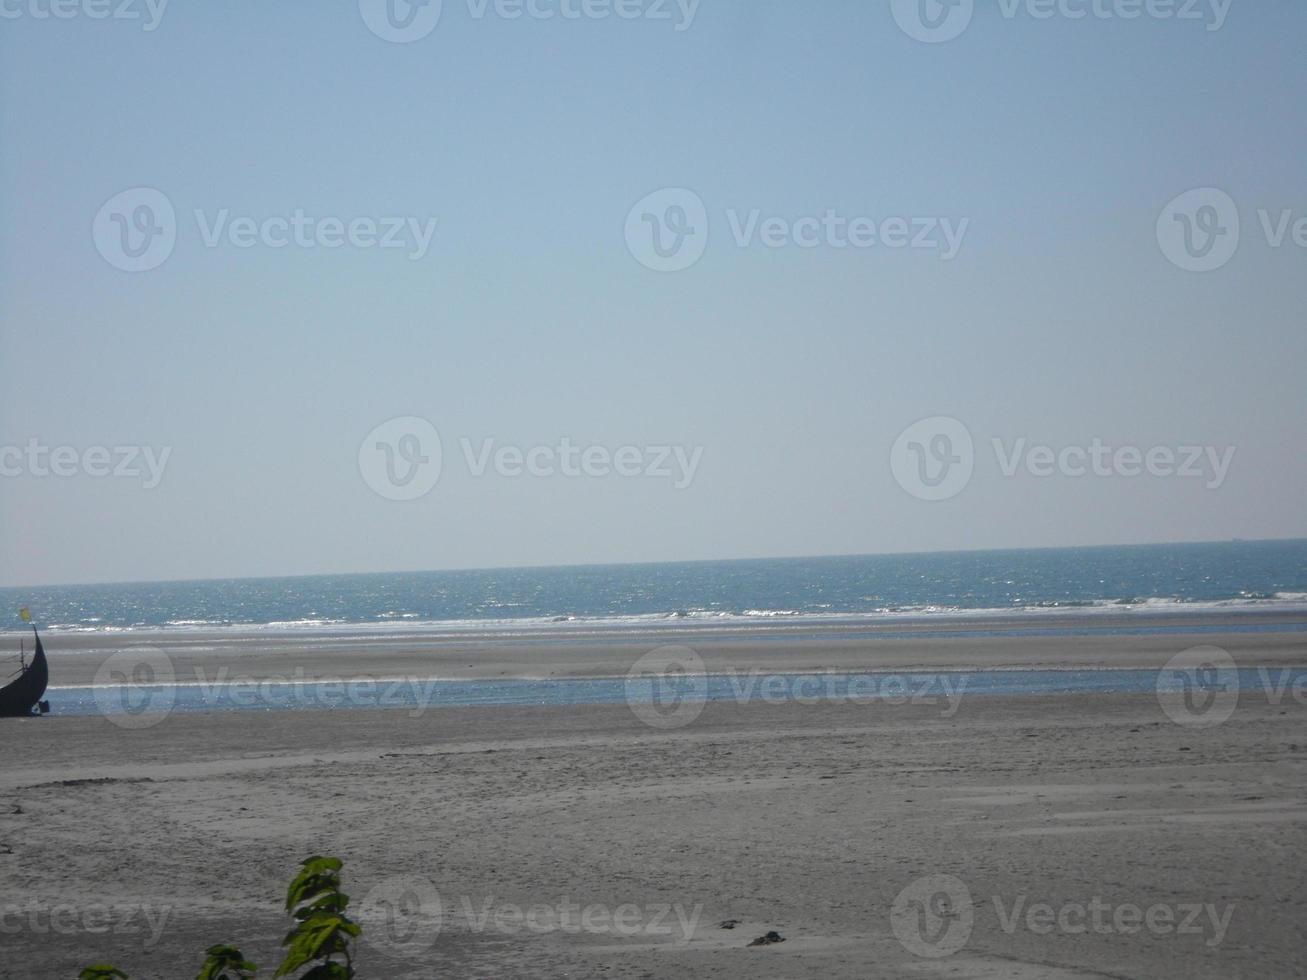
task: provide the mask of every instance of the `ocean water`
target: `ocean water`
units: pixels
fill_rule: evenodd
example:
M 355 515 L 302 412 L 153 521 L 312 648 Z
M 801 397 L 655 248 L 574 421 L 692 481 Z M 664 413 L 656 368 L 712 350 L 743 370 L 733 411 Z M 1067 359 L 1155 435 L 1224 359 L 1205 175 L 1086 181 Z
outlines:
M 964 698 L 988 695 L 1125 694 L 1184 695 L 1186 684 L 1174 671 L 1137 669 L 1053 670 L 1036 669 L 923 672 L 738 675 L 709 674 L 694 681 L 640 678 L 512 679 L 463 681 L 405 679 L 320 682 L 304 681 L 264 681 L 245 684 L 170 684 L 52 688 L 48 695 L 55 715 L 138 716 L 145 722 L 164 714 L 197 712 L 390 708 L 419 714 L 431 709 L 467 706 L 625 704 L 633 706 L 718 702 L 813 703 L 817 701 L 857 705 L 908 704 L 938 711 L 947 717 L 956 712 Z M 1302 704 L 1300 693 L 1307 681 L 1307 667 L 1227 669 L 1212 690 L 1236 692 L 1287 706 Z M 1208 697 L 1199 691 L 1199 706 Z
M 20 630 L 17 609 L 27 605 L 46 631 L 108 632 L 132 629 L 190 630 L 215 628 L 284 630 L 440 626 L 467 630 L 556 624 L 625 625 L 673 621 L 738 622 L 917 618 L 1111 611 L 1138 612 L 1282 609 L 1307 613 L 1307 540 L 1137 546 L 433 572 L 416 572 L 0 589 L 0 631 Z

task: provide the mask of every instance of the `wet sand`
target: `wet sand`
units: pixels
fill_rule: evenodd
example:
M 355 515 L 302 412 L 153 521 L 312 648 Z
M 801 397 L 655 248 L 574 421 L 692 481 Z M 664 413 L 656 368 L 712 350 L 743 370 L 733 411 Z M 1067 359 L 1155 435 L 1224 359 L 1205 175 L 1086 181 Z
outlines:
M 112 960 L 135 978 L 193 977 L 204 945 L 234 940 L 271 975 L 287 920 L 279 905 L 299 858 L 325 852 L 345 858 L 346 887 L 368 930 L 355 959 L 361 977 L 897 978 L 1286 977 L 1307 974 L 1301 866 L 1307 847 L 1307 706 L 1291 692 L 1245 692 L 1228 722 L 1204 728 L 1176 724 L 1151 695 L 966 696 L 950 717 L 936 704 L 710 704 L 689 724 L 669 731 L 648 727 L 626 706 L 446 708 L 416 716 L 403 710 L 265 711 L 176 714 L 138 731 L 99 716 L 0 721 L 0 949 L 0 979 L 70 977 L 93 960 Z M 1160 664 L 1192 636 L 1079 639 L 1025 637 L 980 650 L 974 638 L 820 648 L 828 666 Z M 493 670 L 618 673 L 628 653 L 586 646 L 502 655 Z M 812 652 L 740 637 L 702 651 L 707 664 L 812 666 Z M 1301 636 L 1223 637 L 1228 650 L 1244 665 L 1304 662 Z M 344 673 L 343 653 L 299 653 L 314 670 Z M 426 650 L 412 662 L 445 672 L 459 657 Z M 748 941 L 775 929 L 786 942 L 751 948 Z M 383 669 L 404 671 L 410 663 L 401 654 Z
M 394 677 L 472 679 L 622 676 L 643 655 L 663 645 L 688 646 L 701 657 L 708 672 L 761 670 L 796 672 L 923 669 L 1104 667 L 1156 669 L 1185 647 L 1212 643 L 1228 650 L 1240 665 L 1282 665 L 1300 662 L 1307 653 L 1307 633 L 1292 630 L 1307 621 L 1303 614 L 1276 613 L 1253 616 L 1059 616 L 1001 619 L 824 626 L 775 624 L 755 627 L 671 627 L 634 634 L 560 627 L 524 635 L 454 633 L 426 630 L 347 632 L 136 631 L 112 634 L 53 634 L 46 637 L 54 686 L 90 685 L 107 657 L 124 650 L 163 651 L 180 681 L 210 681 L 225 667 L 226 676 L 261 679 L 302 675 L 312 678 Z M 1165 633 L 1115 635 L 1141 625 Z M 1230 632 L 1230 627 L 1252 623 L 1264 632 Z

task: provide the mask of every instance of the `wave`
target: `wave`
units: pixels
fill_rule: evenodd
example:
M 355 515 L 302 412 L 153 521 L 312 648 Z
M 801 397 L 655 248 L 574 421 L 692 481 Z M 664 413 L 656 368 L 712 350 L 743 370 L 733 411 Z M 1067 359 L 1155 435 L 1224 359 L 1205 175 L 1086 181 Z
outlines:
M 129 632 L 184 633 L 207 632 L 286 633 L 373 633 L 444 632 L 458 634 L 593 630 L 612 631 L 701 626 L 744 627 L 770 623 L 780 626 L 892 623 L 909 624 L 915 621 L 983 620 L 1125 615 L 1140 618 L 1174 613 L 1215 615 L 1262 611 L 1307 612 L 1307 592 L 1277 592 L 1269 594 L 1247 594 L 1215 600 L 1168 596 L 1089 599 L 1048 599 L 1021 601 L 1002 607 L 971 607 L 951 604 L 913 603 L 881 605 L 867 610 L 798 609 L 789 608 L 685 609 L 649 613 L 597 615 L 563 614 L 540 616 L 448 619 L 421 619 L 417 613 L 390 610 L 367 620 L 315 616 L 266 622 L 211 618 L 178 618 L 159 623 L 104 624 L 99 618 L 47 624 L 42 628 L 51 633 L 115 634 Z

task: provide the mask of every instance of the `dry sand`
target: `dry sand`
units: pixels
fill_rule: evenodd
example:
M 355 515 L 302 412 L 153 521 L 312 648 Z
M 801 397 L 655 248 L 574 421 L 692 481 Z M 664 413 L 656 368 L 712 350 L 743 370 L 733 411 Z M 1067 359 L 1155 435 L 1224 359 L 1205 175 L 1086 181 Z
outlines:
M 666 732 L 644 726 L 627 706 L 443 708 L 415 716 L 403 710 L 281 711 L 173 715 L 152 729 L 126 730 L 98 716 L 0 722 L 0 880 L 0 978 L 74 977 L 83 964 L 106 958 L 139 977 L 191 978 L 204 945 L 236 940 L 270 977 L 287 920 L 279 904 L 298 859 L 315 852 L 340 855 L 359 912 L 380 908 L 406 874 L 429 879 L 444 909 L 425 959 L 396 956 L 395 928 L 371 917 L 356 960 L 361 977 L 858 978 L 1290 977 L 1307 975 L 1301 862 L 1307 851 L 1307 708 L 1298 699 L 1243 696 L 1232 719 L 1211 729 L 1177 726 L 1151 696 L 970 696 L 950 718 L 937 705 L 711 704 L 691 725 Z M 821 657 L 829 666 L 966 665 L 1048 662 L 1156 665 L 1195 637 L 1007 641 L 982 656 L 975 640 L 921 641 L 911 650 L 864 649 Z M 1243 664 L 1303 662 L 1304 639 L 1292 636 L 1216 636 Z M 810 664 L 811 650 L 783 653 L 788 644 L 756 643 L 773 653 L 704 650 L 709 666 Z M 554 649 L 518 652 L 482 669 L 532 673 L 561 669 Z M 577 645 L 564 661 L 598 673 L 620 673 L 627 656 Z M 913 884 L 933 875 L 955 876 L 971 904 L 940 905 L 931 895 L 957 887 L 951 878 Z M 753 949 L 747 942 L 772 929 L 787 941 Z M 407 661 L 373 661 L 377 674 L 406 672 Z M 301 653 L 316 671 L 346 663 Z

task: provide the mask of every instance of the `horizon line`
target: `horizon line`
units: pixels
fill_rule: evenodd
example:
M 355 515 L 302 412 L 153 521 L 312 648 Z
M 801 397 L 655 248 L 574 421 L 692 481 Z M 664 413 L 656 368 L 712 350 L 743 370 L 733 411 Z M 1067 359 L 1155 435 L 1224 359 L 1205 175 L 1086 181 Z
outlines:
M 165 585 L 218 582 L 396 575 L 411 575 L 474 572 L 533 571 L 699 564 L 818 560 L 849 558 L 886 558 L 906 556 L 1000 553 L 1040 551 L 1159 547 L 1193 545 L 1292 543 L 1307 541 L 1307 537 L 1237 538 L 1099 544 L 1047 545 L 1028 547 L 1013 547 L 806 554 L 665 560 L 476 566 L 464 566 L 448 568 L 386 569 L 381 570 L 193 577 L 165 579 L 133 579 L 45 583 L 30 585 L 0 585 L 0 591 L 51 589 L 55 588 L 142 585 Z

